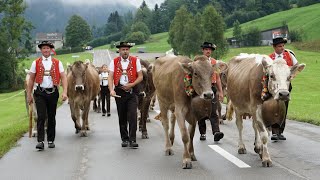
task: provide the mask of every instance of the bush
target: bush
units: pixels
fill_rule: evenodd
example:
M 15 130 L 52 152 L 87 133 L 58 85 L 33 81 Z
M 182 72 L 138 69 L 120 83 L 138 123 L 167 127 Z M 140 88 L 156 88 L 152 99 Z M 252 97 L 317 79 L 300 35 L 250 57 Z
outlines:
M 115 47 L 115 41 L 111 41 L 110 44 L 110 49 L 116 48 Z
M 70 48 L 57 49 L 56 51 L 57 55 L 67 54 L 72 53 L 82 52 L 85 50 L 81 47 L 76 47 L 69 49 Z
M 127 40 L 129 42 L 137 44 L 137 45 L 140 44 L 144 43 L 145 39 L 146 41 L 145 37 L 146 37 L 144 33 L 140 31 L 136 32 L 133 32 L 128 35 Z
M 259 29 L 257 28 L 259 27 L 253 27 L 246 31 L 246 32 L 244 36 L 244 45 L 247 46 L 257 46 L 261 45 L 261 34 Z
M 302 42 L 303 36 L 303 30 L 301 29 L 299 30 L 291 30 L 289 33 L 289 35 L 291 42 Z
M 121 32 L 117 32 L 119 33 L 111 34 L 111 35 L 98 38 L 95 39 L 89 42 L 88 45 L 93 46 L 91 47 L 96 47 L 101 46 L 107 44 L 108 44 L 112 41 L 119 41 L 121 38 L 122 34 Z

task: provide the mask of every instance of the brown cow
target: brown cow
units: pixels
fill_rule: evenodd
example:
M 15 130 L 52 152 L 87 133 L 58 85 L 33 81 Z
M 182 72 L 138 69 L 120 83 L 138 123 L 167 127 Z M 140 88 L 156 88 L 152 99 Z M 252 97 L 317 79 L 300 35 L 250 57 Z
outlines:
M 186 94 L 183 80 L 186 74 L 192 74 L 192 84 L 194 88 L 194 96 L 198 96 L 202 99 L 206 99 L 210 101 L 213 97 L 213 93 L 211 89 L 211 76 L 213 72 L 213 67 L 226 67 L 226 63 L 220 62 L 212 66 L 207 57 L 203 56 L 195 57 L 195 61 L 193 62 L 186 57 L 170 55 L 163 57 L 157 59 L 152 70 L 153 76 L 153 81 L 155 86 L 161 113 L 160 112 L 160 117 L 165 133 L 165 155 L 173 155 L 172 147 L 174 138 L 174 129 L 175 119 L 176 117 L 184 146 L 183 161 L 183 168 L 185 169 L 192 168 L 192 164 L 191 160 L 195 161 L 196 159 L 193 148 L 193 138 L 198 117 L 195 117 L 195 114 L 192 110 L 192 98 Z M 169 110 L 175 113 L 171 121 L 170 136 L 169 133 L 169 123 L 167 114 Z M 211 109 L 210 103 L 205 103 L 204 107 L 200 109 Z M 186 120 L 189 124 L 188 130 L 186 127 Z
M 71 68 L 71 72 L 67 75 L 68 85 L 68 94 L 71 113 L 72 118 L 75 124 L 76 132 L 77 133 L 81 132 L 80 136 L 87 136 L 86 130 L 89 130 L 88 115 L 90 107 L 90 103 L 98 94 L 100 89 L 99 84 L 99 77 L 97 72 L 91 65 L 85 64 L 81 61 L 75 61 Z M 80 110 L 82 110 L 82 127 L 80 121 Z
M 290 99 L 290 94 L 288 90 L 290 81 L 301 71 L 305 68 L 305 64 L 297 64 L 291 68 L 287 66 L 286 61 L 282 59 L 279 59 L 272 61 L 269 56 L 264 55 L 246 54 L 242 54 L 230 60 L 227 75 L 227 83 L 228 95 L 230 99 L 228 112 L 229 118 L 233 109 L 234 109 L 236 114 L 236 122 L 239 132 L 238 154 L 246 154 L 246 149 L 242 139 L 243 122 L 242 117 L 245 113 L 252 115 L 253 121 L 253 126 L 255 133 L 255 152 L 259 154 L 262 160 L 262 164 L 264 167 L 273 165 L 269 154 L 267 145 L 268 139 L 268 133 L 264 122 L 262 118 L 262 103 L 261 96 L 262 84 L 261 82 L 263 74 L 266 73 L 269 75 L 269 79 L 268 88 L 274 99 L 278 101 L 286 101 Z
M 152 74 L 151 72 L 152 66 L 148 61 L 140 60 L 142 66 L 143 74 L 143 80 L 139 85 L 140 90 L 139 103 L 140 117 L 139 126 L 139 130 L 141 130 L 142 134 L 142 139 L 148 139 L 149 137 L 147 132 L 146 123 L 149 116 L 149 108 L 151 101 L 151 100 L 155 93 L 155 88 L 153 82 Z

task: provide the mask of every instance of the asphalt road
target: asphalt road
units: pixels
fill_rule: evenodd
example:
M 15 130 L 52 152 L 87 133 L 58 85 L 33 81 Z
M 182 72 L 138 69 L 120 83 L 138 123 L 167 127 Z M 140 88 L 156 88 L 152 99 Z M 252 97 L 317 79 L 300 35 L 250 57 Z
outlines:
M 66 102 L 57 109 L 57 124 L 56 149 L 50 149 L 46 146 L 44 152 L 35 150 L 36 138 L 28 138 L 27 133 L 18 141 L 17 145 L 0 160 L 0 180 L 28 179 L 37 180 L 63 180 L 76 179 L 74 180 L 127 179 L 153 180 L 160 179 L 220 179 L 226 180 L 257 179 L 286 179 L 290 180 L 303 179 L 320 179 L 320 127 L 304 123 L 288 121 L 285 133 L 287 141 L 271 142 L 267 143 L 273 162 L 273 167 L 263 168 L 259 156 L 253 150 L 254 134 L 250 120 L 244 121 L 244 139 L 247 149 L 247 154 L 241 155 L 237 154 L 238 132 L 234 121 L 221 125 L 221 130 L 225 133 L 225 137 L 218 143 L 214 143 L 210 128 L 207 129 L 207 141 L 199 141 L 199 133 L 197 128 L 194 141 L 195 151 L 198 161 L 193 162 L 193 169 L 185 170 L 181 168 L 183 147 L 178 126 L 176 126 L 176 136 L 173 148 L 175 154 L 171 156 L 164 156 L 164 135 L 161 123 L 153 118 L 157 114 L 158 106 L 155 107 L 156 111 L 150 111 L 151 122 L 147 124 L 149 139 L 141 139 L 141 133 L 137 132 L 138 149 L 122 148 L 115 102 L 112 97 L 111 117 L 102 117 L 101 114 L 90 111 L 89 118 L 91 130 L 86 138 L 75 134 L 75 129 L 70 114 L 69 106 Z M 212 148 L 228 152 L 233 156 L 231 161 L 211 148 L 210 145 L 216 145 Z M 239 162 L 242 163 L 237 165 L 232 162 Z M 243 168 L 244 163 L 247 167 Z M 210 127 L 209 122 L 206 123 Z

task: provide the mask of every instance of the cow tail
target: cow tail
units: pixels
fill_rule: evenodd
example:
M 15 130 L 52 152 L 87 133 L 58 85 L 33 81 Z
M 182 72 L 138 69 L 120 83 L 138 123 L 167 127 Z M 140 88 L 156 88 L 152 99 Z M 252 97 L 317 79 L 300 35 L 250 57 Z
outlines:
M 234 108 L 232 104 L 232 103 L 231 99 L 228 104 L 228 110 L 227 108 L 226 118 L 230 121 L 232 121 L 233 111 L 234 113 Z

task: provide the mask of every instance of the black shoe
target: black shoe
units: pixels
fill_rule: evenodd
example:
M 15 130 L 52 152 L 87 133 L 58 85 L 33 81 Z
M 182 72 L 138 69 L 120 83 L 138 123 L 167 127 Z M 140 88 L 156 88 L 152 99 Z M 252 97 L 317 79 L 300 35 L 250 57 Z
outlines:
M 200 137 L 201 142 L 202 141 L 206 140 L 206 134 L 201 134 Z
M 223 138 L 224 137 L 224 133 L 222 132 L 215 132 L 214 135 L 214 141 L 216 142 Z
M 37 146 L 36 144 L 36 149 L 43 150 L 44 148 L 44 143 L 42 142 L 38 142 Z
M 135 148 L 139 147 L 139 145 L 135 142 L 137 141 L 130 141 L 130 147 Z
M 53 141 L 49 141 L 48 144 L 48 148 L 55 148 L 55 145 Z
M 103 113 L 102 116 L 105 116 L 105 113 Z
M 279 134 L 278 137 L 279 140 L 286 140 L 286 136 L 285 138 L 282 134 Z
M 107 113 L 108 118 L 110 116 L 112 115 L 109 113 Z
M 124 147 L 128 147 L 129 143 L 128 141 L 122 141 L 121 146 Z
M 276 134 L 272 134 L 271 139 L 272 140 L 279 140 L 279 136 Z

